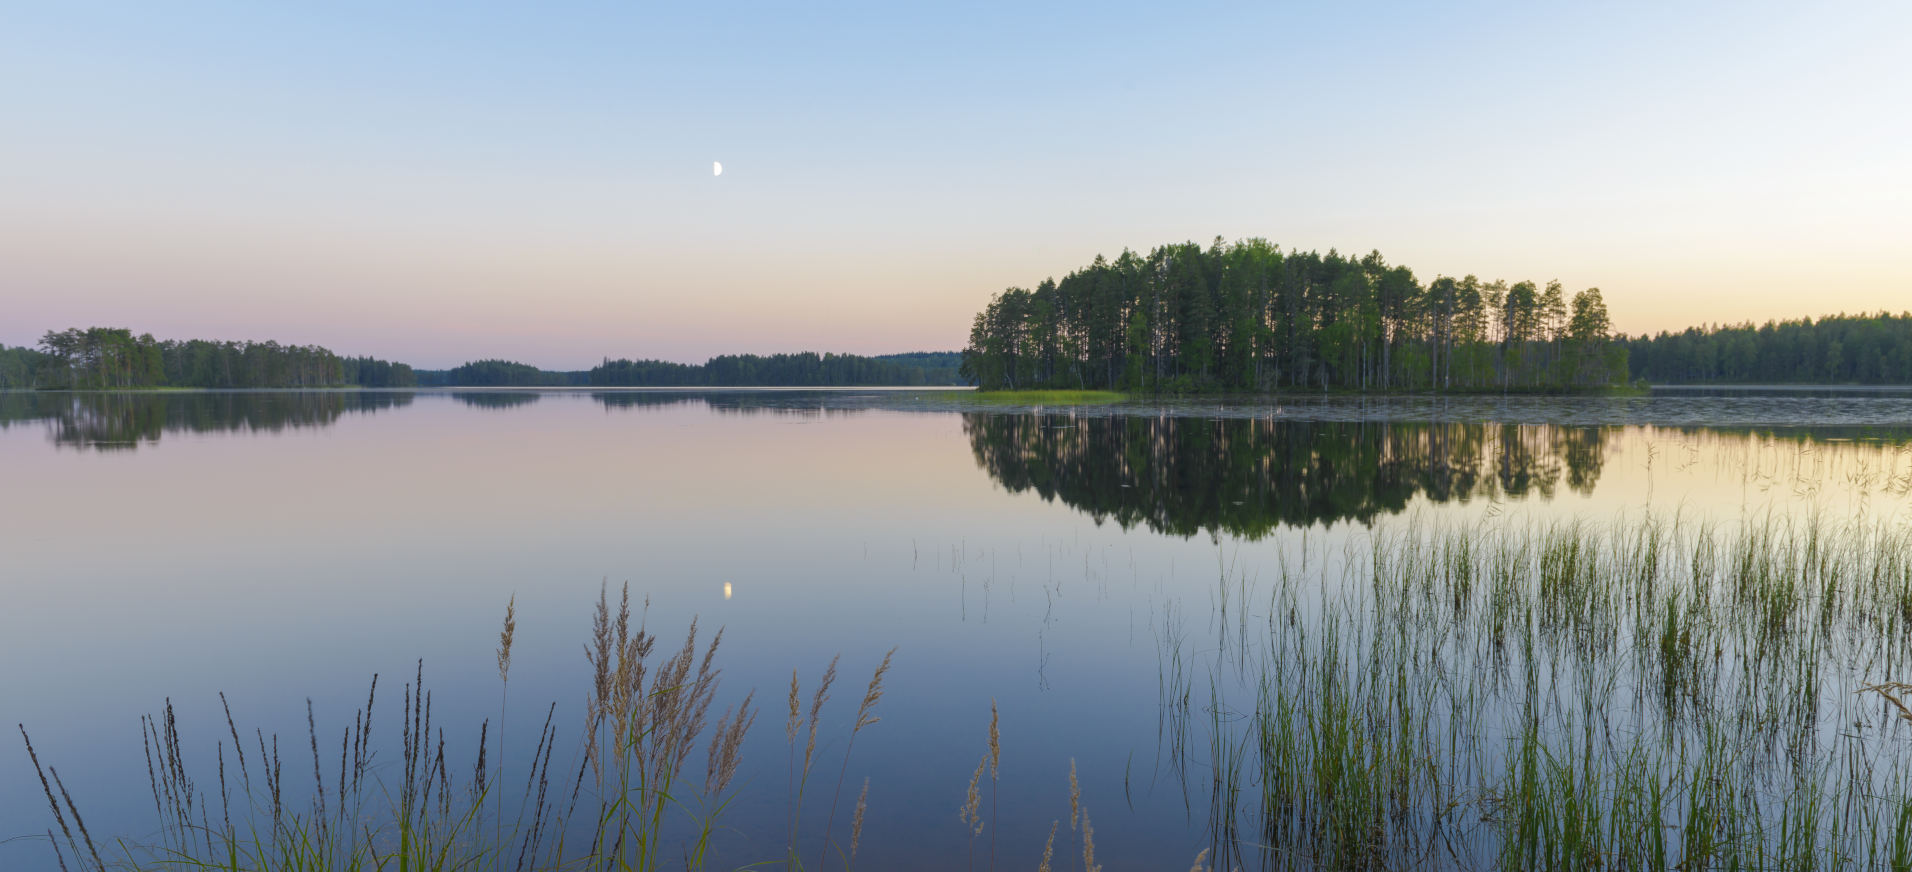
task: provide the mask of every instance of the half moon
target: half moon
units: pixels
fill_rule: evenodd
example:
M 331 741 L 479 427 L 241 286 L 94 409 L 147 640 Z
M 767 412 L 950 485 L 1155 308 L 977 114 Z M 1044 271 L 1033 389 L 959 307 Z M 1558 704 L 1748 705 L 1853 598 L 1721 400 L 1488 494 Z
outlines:
M 721 162 L 713 161 L 713 177 L 721 176 L 723 169 Z

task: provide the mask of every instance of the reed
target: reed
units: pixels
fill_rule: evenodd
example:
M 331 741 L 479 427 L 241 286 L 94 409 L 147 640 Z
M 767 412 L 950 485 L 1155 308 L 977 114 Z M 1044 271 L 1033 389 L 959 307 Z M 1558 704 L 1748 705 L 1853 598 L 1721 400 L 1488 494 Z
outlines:
M 719 692 L 721 631 L 701 643 L 694 619 L 675 653 L 656 659 L 654 637 L 632 616 L 627 585 L 614 612 L 605 586 L 599 597 L 586 650 L 590 669 L 583 740 L 568 769 L 561 761 L 557 705 L 547 708 L 528 769 L 507 786 L 503 766 L 487 767 L 492 752 L 489 719 L 479 725 L 476 756 L 469 767 L 452 767 L 445 728 L 435 722 L 422 661 L 404 689 L 395 732 L 400 754 L 394 764 L 374 766 L 378 675 L 348 727 L 337 734 L 337 760 L 330 759 L 315 707 L 308 700 L 304 750 L 310 757 L 312 780 L 305 790 L 286 783 L 289 768 L 280 737 L 257 730 L 243 738 L 223 693 L 227 732 L 211 748 L 209 774 L 188 758 L 187 743 L 170 699 L 159 715 L 141 719 L 157 835 L 147 840 L 95 841 L 56 768 L 42 765 L 24 725 L 20 729 L 54 819 L 47 833 L 61 870 L 153 869 L 248 870 L 526 870 L 703 868 L 709 860 L 716 823 L 734 797 L 731 786 L 757 712 L 750 692 L 711 723 L 708 715 Z M 516 632 L 515 597 L 508 604 L 496 654 L 503 708 Z M 872 725 L 886 659 L 854 730 Z M 704 778 L 689 778 L 689 757 L 699 747 L 704 751 Z M 867 792 L 859 797 L 850 856 L 861 833 Z
M 1612 521 L 1428 527 L 1416 521 L 1371 533 L 1365 551 L 1313 554 L 1253 596 L 1265 603 L 1266 632 L 1215 653 L 1210 675 L 1226 676 L 1228 664 L 1256 664 L 1240 685 L 1214 679 L 1204 711 L 1248 711 L 1245 719 L 1169 725 L 1164 737 L 1207 734 L 1207 754 L 1185 770 L 1207 774 L 1214 862 L 1266 869 L 1887 868 L 1912 860 L 1912 820 L 1904 805 L 1912 779 L 1904 744 L 1912 735 L 1912 685 L 1900 681 L 1912 631 L 1902 606 L 1912 582 L 1906 532 L 1889 525 L 1756 516 L 1734 525 L 1697 525 L 1676 516 L 1650 515 Z M 1162 646 L 1164 674 L 1190 671 L 1179 646 Z M 1164 718 L 1185 720 L 1188 707 L 1164 698 Z

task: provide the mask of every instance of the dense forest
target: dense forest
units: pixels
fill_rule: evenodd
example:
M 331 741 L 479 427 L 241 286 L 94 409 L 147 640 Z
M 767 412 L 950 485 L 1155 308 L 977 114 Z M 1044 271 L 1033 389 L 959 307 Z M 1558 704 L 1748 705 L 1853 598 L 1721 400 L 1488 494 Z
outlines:
M 878 357 L 807 352 L 793 354 L 716 356 L 701 365 L 652 360 L 607 360 L 587 373 L 590 386 L 717 387 L 766 386 L 816 387 L 843 386 L 923 386 L 960 384 L 959 354 L 922 352 Z
M 439 387 L 552 387 L 585 385 L 584 373 L 572 372 L 544 371 L 528 364 L 504 360 L 488 359 L 470 362 L 448 370 L 421 370 L 417 372 L 417 382 L 420 386 Z
M 1218 237 L 1207 250 L 1194 243 L 1161 246 L 1144 255 L 1128 250 L 1030 290 L 1010 287 L 976 316 L 963 357 L 963 373 L 984 389 L 1114 389 L 1144 391 L 1389 390 L 1550 390 L 1603 387 L 1627 380 L 1626 346 L 1611 341 L 1608 312 L 1597 288 L 1568 296 L 1559 283 L 1507 282 L 1441 276 L 1422 284 L 1407 267 L 1389 265 L 1377 251 L 1356 259 L 1338 253 L 1286 252 L 1260 238 L 1227 243 Z
M 338 386 L 405 387 L 415 383 L 410 366 L 366 357 L 342 357 L 320 346 L 281 345 L 275 342 L 240 342 L 155 340 L 151 334 L 134 335 L 128 328 L 91 328 L 47 332 L 38 351 L 11 348 L 0 352 L 0 386 L 69 389 L 109 389 L 159 387 L 234 388 L 285 388 Z
M 38 373 L 45 358 L 44 354 L 33 349 L 22 347 L 10 347 L 0 344 L 0 389 L 36 387 Z
M 1912 384 L 1912 313 L 1891 314 L 1882 312 L 1875 315 L 1841 315 L 1766 323 L 1758 328 L 1749 323 L 1635 337 L 1625 340 L 1634 377 L 1661 384 L 1755 383 L 1778 384 Z

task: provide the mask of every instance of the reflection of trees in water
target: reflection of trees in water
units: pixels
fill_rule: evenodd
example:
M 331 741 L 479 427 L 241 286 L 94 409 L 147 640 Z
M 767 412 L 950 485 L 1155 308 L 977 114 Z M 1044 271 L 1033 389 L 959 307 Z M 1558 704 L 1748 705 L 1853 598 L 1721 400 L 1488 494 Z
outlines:
M 156 443 L 165 432 L 278 432 L 289 428 L 326 427 L 348 412 L 368 413 L 410 404 L 413 394 L 360 391 L 314 391 L 306 392 L 39 392 L 0 392 L 0 428 L 44 421 L 50 440 L 56 444 L 103 450 L 130 449 L 142 443 Z
M 860 414 L 866 409 L 842 406 L 845 396 L 795 392 L 730 392 L 684 393 L 623 391 L 592 392 L 591 397 L 611 409 L 655 408 L 697 403 L 717 413 L 744 415 L 763 414 L 816 417 Z
M 1416 494 L 1437 502 L 1500 497 L 1551 496 L 1562 482 L 1575 491 L 1589 492 L 1599 476 L 1607 447 L 1619 428 L 1571 428 L 1552 425 L 1495 425 L 1468 423 L 1313 422 L 1177 417 L 1081 417 L 974 413 L 964 415 L 964 428 L 979 464 L 1012 493 L 1028 489 L 1127 528 L 1141 523 L 1153 530 L 1187 536 L 1206 529 L 1255 538 L 1277 527 L 1350 520 L 1366 523 L 1380 515 L 1401 512 Z
M 604 391 L 591 393 L 592 399 L 604 405 L 607 410 L 625 410 L 646 409 L 704 403 L 704 396 L 694 394 L 647 392 Z
M 484 391 L 482 392 L 460 392 L 451 394 L 458 402 L 472 407 L 484 409 L 510 409 L 537 402 L 543 396 L 537 392 L 521 391 Z

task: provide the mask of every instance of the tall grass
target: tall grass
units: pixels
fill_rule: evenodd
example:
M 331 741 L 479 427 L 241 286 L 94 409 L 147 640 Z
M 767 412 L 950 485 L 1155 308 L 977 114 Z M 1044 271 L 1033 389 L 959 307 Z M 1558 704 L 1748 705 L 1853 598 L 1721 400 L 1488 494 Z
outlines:
M 1912 861 L 1912 713 L 1899 698 L 1912 653 L 1912 532 L 1886 524 L 1760 517 L 1727 527 L 1691 524 L 1676 516 L 1646 515 L 1599 523 L 1569 522 L 1431 527 L 1415 523 L 1367 536 L 1365 545 L 1310 556 L 1313 572 L 1284 571 L 1264 596 L 1265 632 L 1225 647 L 1216 657 L 1253 664 L 1246 686 L 1212 683 L 1207 712 L 1236 707 L 1252 713 L 1238 725 L 1219 719 L 1164 731 L 1172 737 L 1205 727 L 1210 732 L 1214 854 L 1218 864 L 1270 869 L 1899 868 Z M 1253 750 L 1249 766 L 1237 765 L 1231 749 L 1244 740 Z
M 587 654 L 593 678 L 583 714 L 583 736 L 568 761 L 559 753 L 561 727 L 555 703 L 545 710 L 528 770 L 506 779 L 502 766 L 487 770 L 493 749 L 503 760 L 502 730 L 492 737 L 488 719 L 477 726 L 478 752 L 469 769 L 447 761 L 445 728 L 433 722 L 432 693 L 425 688 L 423 663 L 402 691 L 397 769 L 374 763 L 378 678 L 342 735 L 334 762 L 309 701 L 305 747 L 281 747 L 280 736 L 242 732 L 226 708 L 226 734 L 213 744 L 211 780 L 188 755 L 170 699 L 159 716 L 141 721 L 158 836 L 140 841 L 94 839 L 56 768 L 43 765 L 24 726 L 21 731 L 56 825 L 46 832 L 61 870 L 160 869 L 356 872 L 360 870 L 646 870 L 708 866 L 747 735 L 755 722 L 754 691 L 710 721 L 719 690 L 721 631 L 702 642 L 694 619 L 680 646 L 660 658 L 654 635 L 633 618 L 627 585 L 614 610 L 606 588 L 596 606 Z M 879 720 L 875 713 L 891 658 L 885 656 L 857 712 L 850 738 Z M 502 706 L 516 628 L 515 600 L 508 605 L 497 654 Z M 868 787 L 858 801 L 849 847 L 837 865 L 847 866 L 861 832 Z M 811 750 L 821 723 L 826 684 L 811 711 Z M 299 775 L 309 752 L 311 779 Z M 691 761 L 701 751 L 701 774 Z
M 1912 869 L 1912 530 L 1886 522 L 1762 516 L 1724 525 L 1653 513 L 1598 522 L 1406 523 L 1281 562 L 1269 583 L 1253 585 L 1224 568 L 1220 648 L 1194 650 L 1178 607 L 1164 603 L 1156 633 L 1161 740 L 1189 798 L 1206 803 L 1209 845 L 1196 865 L 1250 869 Z M 171 705 L 142 725 L 159 837 L 138 845 L 95 838 L 59 775 L 28 746 L 53 818 L 47 833 L 62 869 L 504 870 L 701 868 L 713 863 L 744 741 L 758 717 L 752 693 L 717 713 L 721 632 L 704 640 L 695 623 L 666 654 L 623 594 L 614 604 L 605 590 L 596 605 L 587 647 L 591 682 L 578 751 L 564 759 L 556 706 L 548 708 L 526 771 L 488 770 L 489 722 L 477 726 L 480 751 L 473 766 L 452 766 L 421 668 L 401 692 L 396 765 L 373 765 L 377 679 L 349 728 L 322 735 L 312 714 L 297 748 L 228 721 L 209 758 L 189 765 Z M 891 657 L 875 667 L 838 758 L 820 738 L 839 665 L 835 660 L 808 689 L 793 670 L 786 709 L 788 837 L 782 868 L 852 868 L 862 835 L 871 782 L 863 782 L 845 836 L 834 830 L 859 733 L 874 723 Z M 986 745 L 958 811 L 972 865 L 995 868 L 1004 713 L 992 703 Z M 1054 822 L 1037 868 L 1098 868 L 1094 829 L 1071 760 L 1065 862 L 1057 862 Z M 499 644 L 501 708 L 516 620 L 512 603 Z M 829 789 L 828 813 L 804 817 L 805 797 Z

